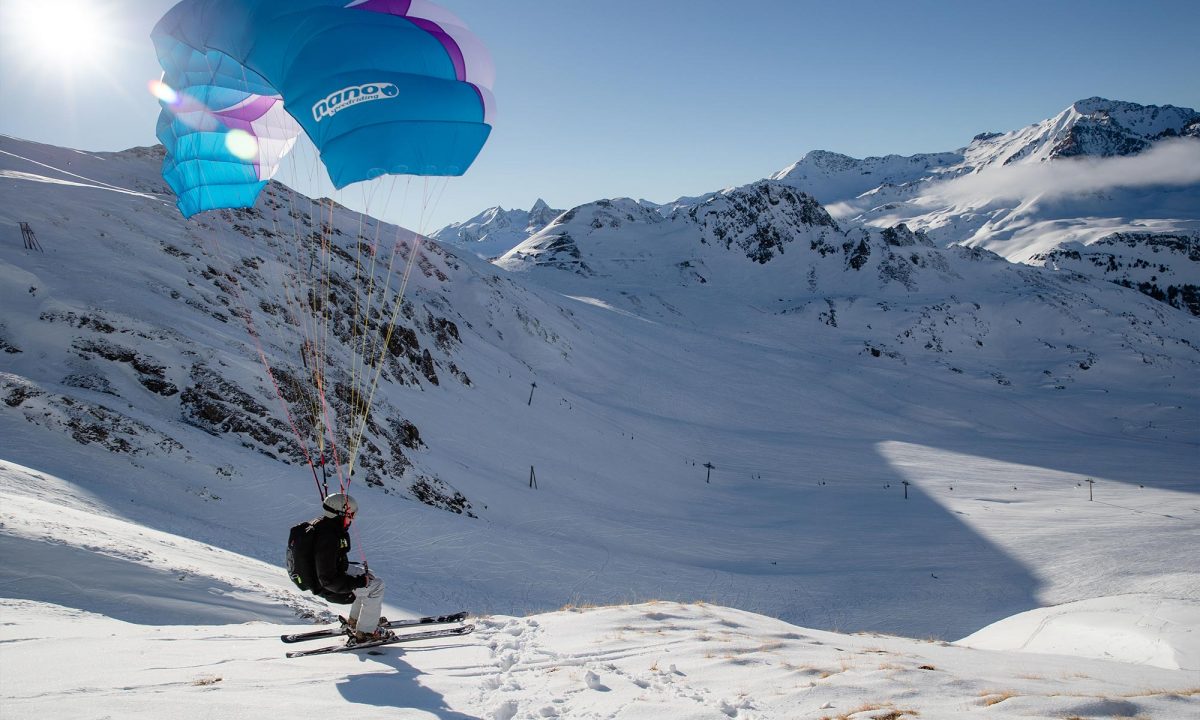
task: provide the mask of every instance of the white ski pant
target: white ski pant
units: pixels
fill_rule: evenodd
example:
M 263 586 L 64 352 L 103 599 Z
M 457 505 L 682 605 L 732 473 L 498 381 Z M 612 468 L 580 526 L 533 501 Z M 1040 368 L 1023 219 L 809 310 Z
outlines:
M 357 631 L 370 634 L 374 632 L 378 627 L 385 587 L 383 580 L 376 576 L 371 576 L 368 586 L 354 590 L 355 599 L 352 604 L 349 613 L 349 619 Z

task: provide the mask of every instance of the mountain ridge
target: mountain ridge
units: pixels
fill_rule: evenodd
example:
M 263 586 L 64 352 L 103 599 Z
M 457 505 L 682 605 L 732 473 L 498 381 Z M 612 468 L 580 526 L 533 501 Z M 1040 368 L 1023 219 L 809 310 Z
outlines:
M 1117 233 L 1126 240 L 1107 249 L 1118 266 L 1142 268 L 1154 255 L 1162 266 L 1164 237 L 1200 233 L 1200 171 L 1155 170 L 1156 166 L 1200 165 L 1200 113 L 1186 107 L 1143 105 L 1094 97 L 1078 101 L 1053 117 L 1007 133 L 981 132 L 965 146 L 950 152 L 858 158 L 817 149 L 765 180 L 786 184 L 812 197 L 844 226 L 886 229 L 902 225 L 923 232 L 940 247 L 957 244 L 985 248 L 1015 262 L 1041 264 L 1052 258 L 1060 267 L 1074 245 L 1100 243 Z M 1152 297 L 1194 313 L 1195 303 L 1179 300 L 1200 293 L 1200 265 L 1186 253 L 1170 258 L 1169 284 L 1147 277 L 1118 278 L 1090 263 L 1072 265 L 1073 270 L 1143 289 Z M 547 227 L 522 215 L 523 231 L 507 225 L 485 255 L 505 264 L 505 252 L 529 253 L 517 246 Z M 665 218 L 728 195 L 729 188 L 653 207 Z M 560 237 L 556 249 L 568 263 L 574 251 L 568 239 Z M 472 232 L 487 232 L 490 220 L 475 218 Z M 458 244 L 452 231 L 436 236 Z M 1127 165 L 1074 165 L 1109 161 Z M 1154 185 L 1156 173 L 1168 185 Z M 1084 180 L 1090 173 L 1101 178 Z

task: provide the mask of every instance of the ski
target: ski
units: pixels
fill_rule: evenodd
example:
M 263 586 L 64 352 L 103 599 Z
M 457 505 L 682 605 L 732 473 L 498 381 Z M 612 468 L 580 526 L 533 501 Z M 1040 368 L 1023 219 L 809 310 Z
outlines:
M 391 621 L 382 626 L 391 630 L 430 625 L 448 624 L 464 621 L 470 613 L 464 611 L 453 614 Z M 319 639 L 343 636 L 349 633 L 344 624 L 336 628 L 328 628 L 300 633 L 280 635 L 280 640 L 285 643 L 294 643 Z
M 474 625 L 466 625 L 461 627 L 438 629 L 400 635 L 386 639 L 348 644 L 326 646 L 310 650 L 291 651 L 285 654 L 288 658 L 356 651 L 422 640 L 459 636 L 468 634 L 474 631 Z

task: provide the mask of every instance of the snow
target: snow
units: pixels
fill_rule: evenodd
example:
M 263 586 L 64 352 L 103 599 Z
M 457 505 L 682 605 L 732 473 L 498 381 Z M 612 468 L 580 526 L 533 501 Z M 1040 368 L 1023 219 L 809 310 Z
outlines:
M 295 365 L 302 334 L 266 311 L 289 265 L 270 213 L 182 222 L 158 182 L 153 150 L 98 156 L 3 138 L 0 192 L 0 546 L 0 706 L 8 717 L 215 717 L 312 716 L 486 718 L 955 718 L 984 713 L 996 717 L 1188 717 L 1197 706 L 1200 509 L 1196 479 L 1200 327 L 1195 317 L 1108 282 L 1009 263 L 981 251 L 939 249 L 910 233 L 834 229 L 777 181 L 711 194 L 691 217 L 622 199 L 562 214 L 511 272 L 431 244 L 411 277 L 412 335 L 427 350 L 441 382 L 389 372 L 374 399 L 388 416 L 412 421 L 423 441 L 403 452 L 412 466 L 353 488 L 362 505 L 353 540 L 388 584 L 386 615 L 398 617 L 471 609 L 475 634 L 402 649 L 288 660 L 276 636 L 328 619 L 331 607 L 293 589 L 280 567 L 287 527 L 316 513 L 312 477 L 276 445 L 188 420 L 180 401 L 200 363 L 267 409 L 239 419 L 282 422 L 246 328 L 229 317 L 247 304 L 278 366 Z M 443 478 L 470 500 L 473 518 L 413 501 L 413 477 Z M 221 289 L 222 274 L 256 257 L 260 272 L 243 274 L 242 300 Z M 535 258 L 573 248 L 593 272 L 588 277 Z M 16 222 L 30 221 L 47 252 L 19 251 Z M 861 271 L 848 268 L 847 231 L 872 250 Z M 313 204 L 273 184 L 268 199 L 308 212 Z M 348 247 L 361 219 L 341 213 L 333 223 Z M 460 340 L 439 344 L 429 326 L 453 320 Z M 774 227 L 791 233 L 782 246 L 754 245 Z M 155 371 L 180 392 L 166 396 L 146 386 Z
M 1200 670 L 1200 658 L 1194 634 L 1200 631 L 1200 607 L 1193 603 L 1146 595 L 1121 595 L 1080 601 L 1028 611 L 997 622 L 958 641 L 961 646 L 1005 651 L 1010 650 L 1103 659 L 1172 669 Z
M 1031 611 L 990 626 L 955 644 L 874 633 L 847 634 L 806 628 L 756 614 L 700 602 L 657 601 L 609 607 L 579 606 L 523 617 L 496 615 L 476 618 L 474 635 L 353 654 L 285 660 L 278 634 L 306 629 L 288 617 L 287 603 L 316 604 L 292 590 L 278 569 L 244 556 L 115 518 L 69 482 L 6 463 L 0 469 L 5 598 L 0 600 L 0 692 L 7 717 L 160 717 L 168 707 L 172 718 L 251 718 L 349 713 L 362 718 L 765 718 L 876 717 L 892 712 L 920 718 L 957 718 L 985 711 L 989 717 L 1186 717 L 1200 697 L 1200 666 L 1196 662 L 1196 604 L 1126 595 Z

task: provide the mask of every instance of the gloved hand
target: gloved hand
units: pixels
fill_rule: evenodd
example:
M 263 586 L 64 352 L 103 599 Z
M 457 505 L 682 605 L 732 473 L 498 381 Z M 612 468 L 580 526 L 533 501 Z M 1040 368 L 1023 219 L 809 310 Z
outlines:
M 357 579 L 356 588 L 364 588 L 371 583 L 372 576 L 368 573 L 364 573 L 363 575 L 357 576 L 356 581 Z

